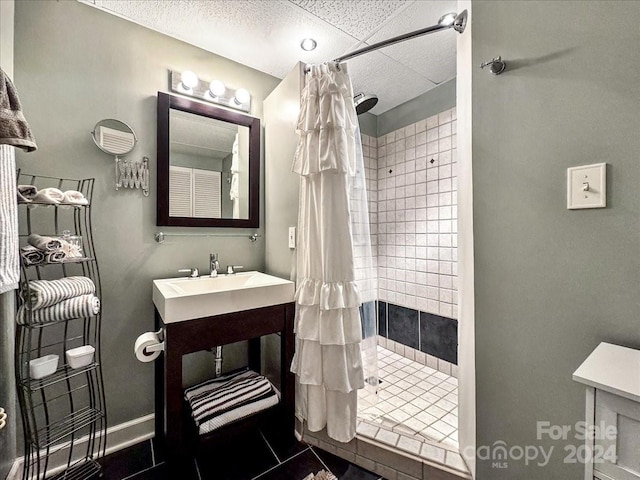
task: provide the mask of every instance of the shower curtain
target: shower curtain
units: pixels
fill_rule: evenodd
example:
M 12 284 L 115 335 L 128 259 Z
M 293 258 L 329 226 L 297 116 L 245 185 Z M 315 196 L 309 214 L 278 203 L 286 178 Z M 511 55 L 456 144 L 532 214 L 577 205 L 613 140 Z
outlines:
M 300 175 L 300 198 L 298 228 L 297 274 L 295 331 L 296 337 L 296 350 L 291 368 L 297 378 L 296 415 L 306 421 L 308 430 L 318 431 L 326 427 L 328 436 L 342 442 L 348 442 L 355 437 L 358 391 L 368 384 L 375 390 L 377 383 L 375 359 L 375 311 L 370 304 L 361 304 L 375 299 L 375 280 L 372 265 L 365 177 L 357 118 L 353 102 L 353 93 L 346 66 L 331 63 L 311 66 L 302 94 L 301 109 L 297 126 L 299 141 L 292 170 Z M 369 340 L 363 344 L 374 347 L 363 355 L 362 340 L 368 336 Z

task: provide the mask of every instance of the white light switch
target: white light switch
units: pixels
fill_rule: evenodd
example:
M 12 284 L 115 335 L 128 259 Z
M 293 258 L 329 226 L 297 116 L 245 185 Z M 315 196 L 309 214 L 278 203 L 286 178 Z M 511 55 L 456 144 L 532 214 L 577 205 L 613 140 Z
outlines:
M 596 164 L 567 168 L 567 209 L 573 209 L 600 208 L 606 207 L 606 163 Z
M 296 247 L 296 227 L 289 227 L 288 234 L 288 245 L 290 249 L 295 249 Z

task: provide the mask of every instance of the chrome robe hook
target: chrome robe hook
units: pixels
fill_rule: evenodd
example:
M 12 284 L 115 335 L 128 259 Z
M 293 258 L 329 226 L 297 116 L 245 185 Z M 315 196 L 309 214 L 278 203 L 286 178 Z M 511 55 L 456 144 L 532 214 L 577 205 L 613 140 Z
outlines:
M 487 62 L 482 63 L 480 66 L 481 70 L 488 66 L 492 74 L 497 75 L 501 74 L 506 68 L 506 62 L 502 61 L 501 56 L 498 56 Z

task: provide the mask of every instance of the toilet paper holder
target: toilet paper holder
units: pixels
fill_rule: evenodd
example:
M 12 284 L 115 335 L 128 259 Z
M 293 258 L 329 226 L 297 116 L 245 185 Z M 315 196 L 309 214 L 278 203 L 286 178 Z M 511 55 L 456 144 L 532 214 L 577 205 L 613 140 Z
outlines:
M 161 340 L 159 343 L 146 346 L 144 349 L 145 353 L 149 353 L 159 351 L 164 351 L 165 347 L 164 336 L 164 329 L 161 328 L 159 331 L 155 332 L 156 336 Z

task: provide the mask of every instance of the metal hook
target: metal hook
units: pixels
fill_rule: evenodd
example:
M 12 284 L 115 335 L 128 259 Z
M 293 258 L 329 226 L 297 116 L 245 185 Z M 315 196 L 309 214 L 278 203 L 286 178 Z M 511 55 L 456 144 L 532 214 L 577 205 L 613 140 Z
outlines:
M 490 72 L 495 75 L 501 74 L 506 68 L 506 62 L 502 61 L 501 56 L 498 56 L 487 62 L 482 63 L 480 66 L 481 70 L 488 66 L 490 67 Z

